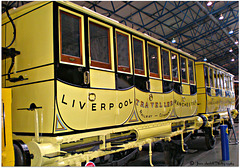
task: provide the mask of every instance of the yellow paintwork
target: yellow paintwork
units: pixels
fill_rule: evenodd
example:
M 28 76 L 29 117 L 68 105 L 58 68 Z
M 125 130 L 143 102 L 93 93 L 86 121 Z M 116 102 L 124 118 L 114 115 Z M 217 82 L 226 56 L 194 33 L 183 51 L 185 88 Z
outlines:
M 222 98 L 220 95 L 216 96 L 217 94 L 216 90 L 216 86 L 214 78 L 214 70 L 218 70 L 222 74 L 226 74 L 229 76 L 233 77 L 233 75 L 222 70 L 210 64 L 203 62 L 197 62 L 196 65 L 197 84 L 198 100 L 198 114 L 203 113 L 205 113 L 226 112 L 228 107 L 230 110 L 234 110 L 235 98 L 234 91 L 225 87 L 224 88 L 223 90 L 222 86 L 218 92 L 222 93 Z M 210 90 L 210 92 L 211 96 L 206 93 L 205 79 L 204 74 L 204 64 L 208 69 L 212 69 L 213 83 L 213 87 L 207 86 Z M 208 80 L 210 85 L 210 75 L 211 71 L 209 70 Z M 226 92 L 230 92 L 229 98 L 228 96 L 227 98 Z
M 163 91 L 162 80 L 156 79 L 150 79 L 152 78 L 149 79 L 150 83 L 150 87 L 151 85 L 150 90 L 152 92 L 158 92 L 162 93 Z
M 17 109 L 25 108 L 29 108 L 31 103 L 35 103 L 37 107 L 42 107 L 42 109 L 38 109 L 40 122 L 39 120 L 40 126 L 40 133 L 44 132 L 45 133 L 51 133 L 52 131 L 53 122 L 54 102 L 54 84 L 53 80 L 48 82 L 44 82 L 35 84 L 21 86 L 12 88 L 13 98 L 13 104 L 12 108 L 13 114 L 13 132 L 34 132 L 34 126 L 35 120 L 34 111 L 23 110 L 19 110 Z
M 54 73 L 53 75 L 54 67 L 53 65 L 48 65 L 50 66 L 46 66 L 34 69 L 33 70 L 23 71 L 13 75 L 11 76 L 17 76 L 21 75 L 25 78 L 28 78 L 28 80 L 18 81 L 20 82 L 14 83 L 13 83 L 8 80 L 6 80 L 6 87 L 9 87 L 17 85 L 25 84 L 47 80 L 54 79 Z M 52 73 L 49 73 L 50 72 Z
M 109 28 L 110 32 L 111 56 L 111 69 L 109 70 L 90 66 L 89 72 L 90 76 L 90 88 L 79 87 L 58 81 L 50 80 L 54 78 L 53 33 L 53 5 L 51 1 L 47 5 L 31 12 L 15 20 L 16 25 L 18 32 L 16 41 L 13 46 L 22 53 L 16 57 L 16 63 L 12 71 L 15 78 L 21 75 L 29 79 L 13 83 L 5 80 L 6 76 L 2 77 L 4 87 L 12 87 L 13 99 L 13 132 L 35 133 L 35 112 L 27 110 L 32 102 L 42 109 L 38 109 L 39 127 L 39 133 L 48 133 L 40 137 L 37 143 L 33 136 L 21 136 L 14 135 L 14 139 L 21 139 L 28 145 L 30 152 L 35 155 L 32 161 L 32 166 L 80 166 L 81 162 L 88 161 L 94 158 L 133 148 L 140 148 L 147 143 L 163 140 L 170 141 L 172 136 L 182 135 L 187 132 L 192 132 L 198 129 L 202 126 L 203 122 L 201 118 L 195 115 L 198 106 L 200 113 L 207 113 L 206 106 L 208 106 L 209 112 L 216 110 L 217 106 L 212 104 L 217 101 L 224 105 L 222 108 L 221 119 L 217 122 L 221 122 L 226 115 L 225 106 L 232 107 L 234 98 L 233 92 L 230 93 L 230 97 L 219 100 L 218 97 L 207 97 L 205 87 L 205 83 L 197 81 L 204 78 L 202 74 L 203 66 L 196 68 L 197 73 L 202 73 L 195 79 L 201 95 L 190 95 L 190 87 L 189 82 L 182 84 L 183 91 L 182 95 L 178 94 L 173 91 L 167 93 L 163 93 L 162 79 L 149 78 L 151 88 L 149 92 L 144 92 L 134 87 L 124 90 L 116 90 L 115 75 L 115 68 L 113 38 L 113 26 L 117 25 L 122 33 L 127 29 L 129 33 L 135 33 L 133 37 L 141 40 L 146 39 L 162 46 L 169 52 L 170 79 L 172 79 L 172 68 L 170 50 L 186 56 L 186 71 L 188 77 L 188 59 L 194 57 L 159 41 L 153 38 L 143 34 L 79 6 L 69 2 L 56 2 L 70 7 L 69 9 L 59 8 L 59 10 L 63 10 L 82 17 L 83 24 L 83 17 L 76 12 L 80 11 L 87 14 L 91 17 L 87 22 L 92 21 L 101 25 Z M 99 150 L 89 152 L 89 148 L 81 149 L 84 153 L 54 157 L 50 159 L 43 156 L 58 152 L 65 153 L 60 148 L 93 142 L 103 140 Z M 132 134 L 136 134 L 136 140 L 128 143 L 115 146 L 116 147 L 122 147 L 115 150 L 102 150 L 111 148 L 111 143 L 107 143 L 106 139 L 119 137 Z M 19 8 L 17 12 L 11 11 L 13 18 L 17 17 L 46 3 L 47 2 L 34 2 Z M 2 26 L 4 30 L 2 38 L 6 36 L 6 44 L 10 43 L 12 38 L 12 29 L 10 23 Z M 11 62 L 10 58 L 3 61 L 2 73 L 6 74 Z M 144 62 L 145 78 L 147 75 L 146 56 L 145 41 L 143 41 L 144 55 Z M 80 133 L 71 134 L 71 131 L 84 131 L 91 128 L 93 130 Z M 132 57 L 130 61 L 131 73 L 133 75 Z M 215 121 L 207 122 L 207 126 L 212 126 Z M 159 59 L 159 72 L 161 72 L 161 59 Z M 215 113 L 207 116 L 210 117 L 219 114 Z M 4 24 L 7 20 L 4 15 L 3 22 Z M 180 126 L 174 131 L 173 126 Z M 187 122 L 194 123 L 188 127 Z M 59 135 L 51 137 L 50 133 Z M 86 67 L 85 62 L 83 57 L 83 66 Z M 81 34 L 87 36 L 83 30 Z M 180 76 L 180 71 L 178 66 L 178 73 Z M 75 9 L 73 13 L 70 8 Z M 214 96 L 216 91 L 212 91 Z M 59 133 L 69 133 L 64 135 Z M 198 103 L 197 98 L 201 99 Z M 158 46 L 159 57 L 160 51 Z
M 190 86 L 191 85 L 187 84 L 182 83 L 182 93 L 185 95 L 190 95 Z
M 116 85 L 115 87 L 115 73 L 107 71 L 102 71 L 95 69 L 90 69 L 90 86 L 94 88 L 100 88 L 115 89 Z M 105 81 L 107 80 L 108 82 Z
M 61 63 L 66 64 L 78 66 L 83 66 L 83 67 L 87 66 L 85 64 L 85 35 L 84 26 L 82 26 L 81 29 L 81 38 L 82 36 L 81 40 L 82 50 L 81 54 L 82 60 L 82 65 L 78 64 L 71 63 L 62 61 L 60 61 Z M 73 15 L 77 16 L 81 18 L 81 25 L 84 25 L 84 16 L 82 15 L 67 9 L 60 7 L 59 8 L 58 13 L 59 17 L 60 15 L 60 11 L 64 11 Z M 60 27 L 61 26 L 60 23 L 60 17 L 59 18 L 58 23 L 59 23 L 58 27 L 59 27 L 59 46 L 61 46 L 60 33 L 61 28 Z M 59 49 L 59 60 L 61 60 L 61 52 Z
M 11 108 L 12 102 L 12 94 L 11 89 L 2 88 L 2 126 L 1 124 L 2 130 L 2 166 L 6 166 L 11 167 L 9 166 L 14 166 L 14 152 L 12 136 L 12 112 Z
M 23 70 L 46 64 L 53 63 L 53 19 L 52 4 L 48 4 L 39 10 L 35 10 L 30 13 L 19 18 L 14 21 L 16 28 L 18 32 L 16 35 L 16 40 L 11 47 L 16 49 L 16 50 L 21 52 L 21 54 L 15 57 L 15 61 L 14 70 L 17 71 Z M 7 45 L 11 43 L 13 36 L 13 32 L 11 23 L 7 23 L 6 36 L 6 41 Z M 9 61 L 5 67 L 9 67 L 11 62 L 9 58 Z

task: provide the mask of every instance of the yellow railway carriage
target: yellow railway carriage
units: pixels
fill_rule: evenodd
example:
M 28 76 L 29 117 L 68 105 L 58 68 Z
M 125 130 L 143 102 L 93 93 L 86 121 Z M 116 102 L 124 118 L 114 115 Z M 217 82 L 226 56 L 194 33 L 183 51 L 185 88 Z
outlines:
M 12 89 L 12 125 L 15 151 L 15 164 L 20 165 L 43 166 L 78 166 L 93 159 L 106 156 L 125 151 L 137 148 L 141 151 L 143 145 L 148 143 L 150 147 L 149 154 L 151 163 L 151 143 L 158 141 L 169 141 L 173 138 L 181 143 L 177 147 L 181 152 L 185 151 L 184 142 L 187 136 L 206 124 L 203 116 L 198 116 L 201 112 L 197 112 L 198 105 L 197 84 L 195 73 L 195 57 L 151 37 L 134 30 L 115 21 L 92 11 L 69 2 L 62 2 L 32 2 L 9 12 L 13 21 L 4 13 L 2 17 L 2 45 L 3 49 L 2 72 L 2 87 Z M 7 46 L 15 39 L 10 48 Z M 176 154 L 174 158 L 168 160 L 177 160 Z M 23 158 L 24 162 L 16 158 Z M 16 30 L 16 35 L 12 34 Z
M 238 113 L 235 109 L 235 103 L 234 82 L 233 75 L 225 71 L 217 66 L 204 62 L 196 62 L 197 87 L 198 111 L 198 115 L 202 115 L 206 117 L 208 121 L 205 128 L 210 128 L 213 133 L 213 128 L 219 126 L 219 124 L 223 122 L 224 119 L 228 119 L 229 117 L 227 107 L 234 119 Z M 215 143 L 215 139 L 213 136 L 210 141 L 209 143 L 209 139 L 206 141 L 209 149 L 213 148 Z

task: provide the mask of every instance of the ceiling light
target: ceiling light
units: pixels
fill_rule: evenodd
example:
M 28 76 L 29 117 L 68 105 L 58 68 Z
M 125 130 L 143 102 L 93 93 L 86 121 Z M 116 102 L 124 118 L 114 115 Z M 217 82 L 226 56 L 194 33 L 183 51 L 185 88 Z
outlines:
M 176 43 L 176 41 L 173 37 L 172 42 L 172 43 Z
M 219 18 L 219 20 L 223 20 L 224 18 L 222 14 L 221 14 Z
M 229 52 L 233 52 L 232 47 L 231 49 L 230 47 Z
M 236 46 L 238 43 L 237 39 L 235 42 Z
M 211 6 L 213 4 L 212 1 L 208 1 L 207 6 Z
M 233 34 L 233 30 L 231 29 L 229 32 L 229 34 Z
M 233 58 L 230 60 L 233 62 L 236 60 Z
M 203 60 L 204 61 L 206 62 L 207 60 L 206 56 Z

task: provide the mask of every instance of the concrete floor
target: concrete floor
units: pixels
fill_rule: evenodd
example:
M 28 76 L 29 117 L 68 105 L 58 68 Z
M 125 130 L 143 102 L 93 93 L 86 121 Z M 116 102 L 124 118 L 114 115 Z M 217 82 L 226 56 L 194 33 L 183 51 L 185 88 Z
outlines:
M 236 167 L 234 166 L 239 167 L 239 144 L 235 145 L 229 145 L 230 159 L 229 161 L 222 161 L 221 144 L 221 140 L 219 135 L 217 138 L 217 142 L 215 148 L 211 150 L 207 150 L 205 143 L 205 141 L 203 137 L 199 137 L 196 139 L 188 142 L 189 152 L 185 154 L 183 166 L 188 166 L 193 167 L 197 166 L 202 167 L 214 167 L 218 166 L 219 167 L 225 166 Z M 148 147 L 149 146 L 145 146 L 141 152 L 140 151 L 138 158 L 135 160 L 131 161 L 126 165 L 129 166 L 150 166 L 149 162 Z M 163 152 L 157 152 L 153 151 L 153 158 L 152 156 L 154 166 L 166 166 L 164 163 L 164 156 Z M 238 124 L 235 124 L 235 129 L 237 134 L 237 138 L 239 138 L 239 129 Z M 230 132 L 230 138 L 229 142 L 235 143 L 234 137 Z

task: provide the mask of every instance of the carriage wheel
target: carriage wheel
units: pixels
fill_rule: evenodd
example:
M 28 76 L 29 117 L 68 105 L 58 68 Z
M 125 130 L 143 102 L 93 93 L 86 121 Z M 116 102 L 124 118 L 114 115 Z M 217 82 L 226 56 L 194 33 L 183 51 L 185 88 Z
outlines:
M 216 137 L 213 137 L 211 133 L 211 128 L 206 128 L 205 131 L 205 142 L 208 150 L 210 150 L 214 148 L 216 144 Z

